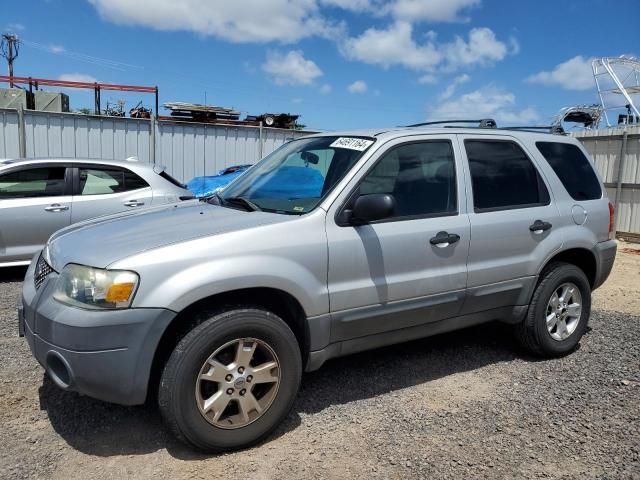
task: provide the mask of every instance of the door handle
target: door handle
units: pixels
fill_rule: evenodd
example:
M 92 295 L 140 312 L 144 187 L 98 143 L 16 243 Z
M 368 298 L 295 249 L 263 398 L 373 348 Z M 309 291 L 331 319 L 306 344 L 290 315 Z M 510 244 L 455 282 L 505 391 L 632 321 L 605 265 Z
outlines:
M 460 240 L 460 236 L 456 234 L 450 234 L 445 231 L 440 231 L 436 235 L 430 239 L 430 244 L 435 246 L 439 248 L 445 248 L 452 244 L 456 243 Z
M 143 201 L 133 200 L 128 200 L 130 201 L 125 201 L 123 204 L 128 207 L 136 207 L 144 205 L 144 203 Z
M 536 234 L 540 234 L 547 230 L 551 229 L 552 228 L 552 224 L 548 222 L 544 221 L 542 221 L 538 219 L 533 224 L 529 226 L 529 230 L 534 233 Z
M 65 211 L 69 209 L 70 208 L 66 205 L 58 204 L 59 203 L 54 203 L 44 208 L 45 211 L 50 212 L 56 212 Z

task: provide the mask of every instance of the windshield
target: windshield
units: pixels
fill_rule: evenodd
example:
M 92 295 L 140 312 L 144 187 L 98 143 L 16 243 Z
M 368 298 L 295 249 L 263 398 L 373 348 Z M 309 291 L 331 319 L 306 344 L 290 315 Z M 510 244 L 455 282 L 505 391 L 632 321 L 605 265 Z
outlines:
M 286 214 L 304 214 L 314 209 L 320 202 L 354 165 L 363 154 L 375 142 L 374 138 L 328 136 L 301 139 L 292 141 L 284 145 L 266 157 L 231 184 L 220 194 L 221 198 L 230 203 L 239 198 L 250 201 L 261 210 Z

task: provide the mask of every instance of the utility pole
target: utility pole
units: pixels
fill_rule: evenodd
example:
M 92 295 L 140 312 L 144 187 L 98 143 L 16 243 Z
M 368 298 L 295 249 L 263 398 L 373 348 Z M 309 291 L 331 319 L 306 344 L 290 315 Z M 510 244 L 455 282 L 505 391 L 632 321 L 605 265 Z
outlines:
M 15 34 L 7 33 L 3 33 L 0 43 L 0 54 L 7 60 L 8 66 L 8 71 L 10 79 L 10 88 L 13 88 L 13 62 L 18 56 L 20 42 Z

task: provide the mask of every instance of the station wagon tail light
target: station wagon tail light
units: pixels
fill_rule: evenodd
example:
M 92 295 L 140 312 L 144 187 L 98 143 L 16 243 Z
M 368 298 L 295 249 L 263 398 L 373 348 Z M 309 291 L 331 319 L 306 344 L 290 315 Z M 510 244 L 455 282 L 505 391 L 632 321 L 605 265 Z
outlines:
M 615 218 L 615 213 L 613 204 L 610 202 L 608 203 L 609 213 L 609 219 L 608 234 L 608 238 L 611 240 L 615 238 L 615 232 L 614 228 Z
M 119 270 L 111 270 L 101 269 L 75 264 L 68 264 L 62 271 L 57 282 L 54 294 L 54 298 L 62 303 L 82 308 L 95 309 L 111 309 L 128 308 L 131 304 L 140 279 L 135 272 Z

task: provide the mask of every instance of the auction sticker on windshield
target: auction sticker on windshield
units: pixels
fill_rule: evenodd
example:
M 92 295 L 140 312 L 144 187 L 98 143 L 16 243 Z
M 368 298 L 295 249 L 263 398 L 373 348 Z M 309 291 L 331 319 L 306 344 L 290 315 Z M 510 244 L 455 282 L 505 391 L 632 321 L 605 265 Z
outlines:
M 374 143 L 373 140 L 358 138 L 344 137 L 340 137 L 333 142 L 329 147 L 336 148 L 342 148 L 360 151 L 366 150 L 370 145 Z

